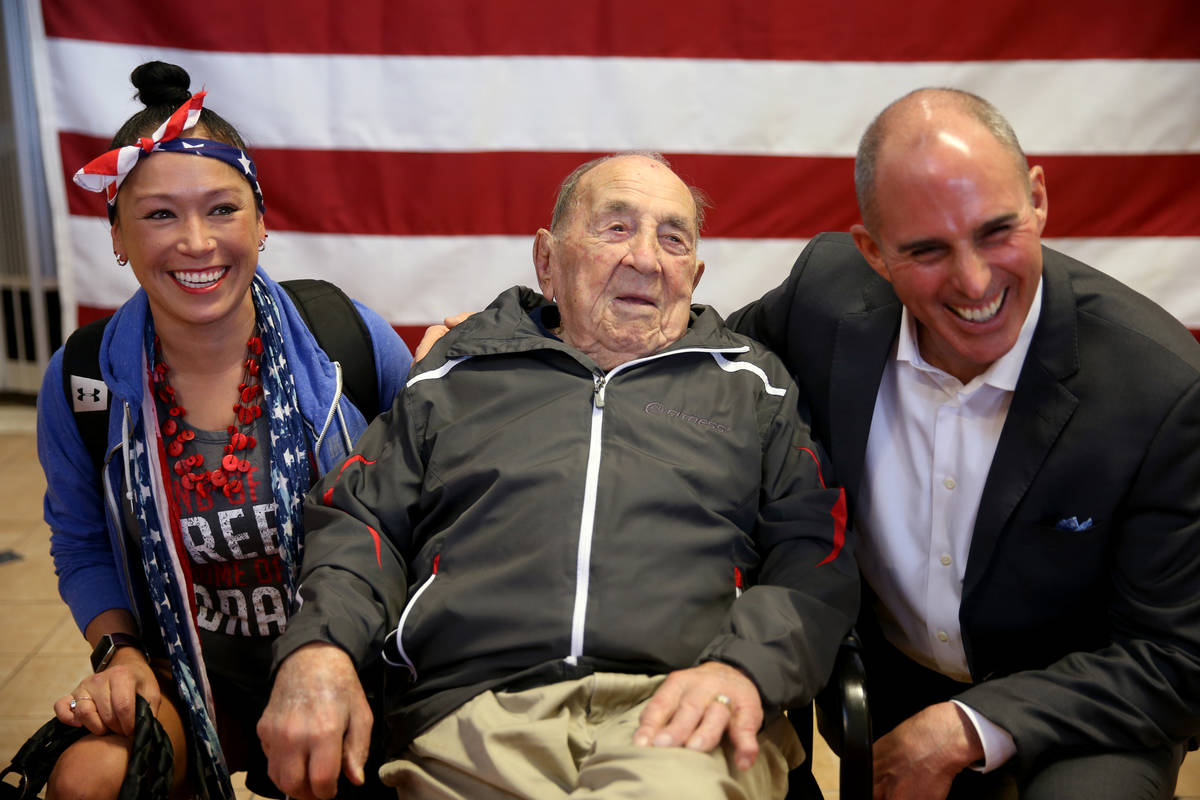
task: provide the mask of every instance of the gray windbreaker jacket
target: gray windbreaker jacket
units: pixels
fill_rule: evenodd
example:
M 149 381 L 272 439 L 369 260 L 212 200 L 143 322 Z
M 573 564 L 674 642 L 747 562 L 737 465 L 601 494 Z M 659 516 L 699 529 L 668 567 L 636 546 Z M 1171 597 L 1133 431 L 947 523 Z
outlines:
M 554 327 L 558 310 L 530 288 L 515 287 L 445 336 L 415 368 L 403 394 L 362 436 L 355 453 L 311 491 L 306 508 L 307 540 L 299 593 L 304 603 L 276 644 L 277 663 L 302 644 L 322 640 L 343 647 L 360 666 L 385 642 L 384 657 L 392 666 L 386 700 L 395 748 L 402 748 L 423 729 L 485 689 L 518 690 L 602 671 L 659 674 L 714 659 L 739 666 L 757 683 L 768 716 L 809 701 L 830 674 L 837 646 L 858 612 L 858 577 L 846 531 L 844 493 L 828 484 L 831 472 L 797 408 L 797 391 L 781 363 L 758 344 L 728 330 L 713 309 L 694 305 L 689 331 L 667 349 L 604 372 L 580 351 L 542 333 L 528 312 L 542 305 L 543 321 Z

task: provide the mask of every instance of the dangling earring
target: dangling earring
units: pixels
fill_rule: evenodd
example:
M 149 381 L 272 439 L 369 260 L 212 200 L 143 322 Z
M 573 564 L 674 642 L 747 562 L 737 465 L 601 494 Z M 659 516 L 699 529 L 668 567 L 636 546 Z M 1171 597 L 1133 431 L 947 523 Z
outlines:
M 258 252 L 264 252 L 266 244 L 266 240 L 269 234 L 264 234 L 263 238 L 260 241 L 258 248 Z
M 126 255 L 114 253 L 115 258 L 116 256 L 116 261 L 119 266 L 126 266 L 128 263 L 128 259 Z

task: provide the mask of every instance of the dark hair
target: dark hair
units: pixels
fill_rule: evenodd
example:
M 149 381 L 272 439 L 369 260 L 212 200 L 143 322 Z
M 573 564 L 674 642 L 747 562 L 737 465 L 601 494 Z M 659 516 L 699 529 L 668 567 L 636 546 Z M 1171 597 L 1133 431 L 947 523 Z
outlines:
M 131 72 L 130 79 L 137 90 L 136 96 L 146 107 L 129 118 L 116 133 L 110 145 L 110 149 L 132 144 L 142 137 L 151 135 L 181 105 L 191 97 L 189 73 L 180 66 L 159 61 L 142 63 Z M 205 128 L 210 139 L 232 145 L 242 149 L 247 149 L 241 136 L 231 124 L 207 107 L 202 110 L 197 124 Z

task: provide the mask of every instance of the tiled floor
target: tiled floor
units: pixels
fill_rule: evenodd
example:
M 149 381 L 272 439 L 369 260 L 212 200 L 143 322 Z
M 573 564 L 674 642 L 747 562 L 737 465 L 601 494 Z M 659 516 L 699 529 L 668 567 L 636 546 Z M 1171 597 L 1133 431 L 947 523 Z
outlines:
M 89 672 L 88 648 L 58 596 L 48 548 L 48 532 L 40 516 L 45 483 L 35 455 L 34 416 L 31 406 L 0 405 L 0 560 L 9 551 L 17 557 L 0 563 L 0 769 L 28 736 L 50 717 L 53 702 Z M 828 800 L 837 800 L 837 760 L 819 740 L 814 757 L 817 776 Z M 1200 798 L 1200 757 L 1193 753 L 1185 763 L 1178 787 L 1179 796 Z M 238 793 L 244 798 L 252 796 L 242 790 Z

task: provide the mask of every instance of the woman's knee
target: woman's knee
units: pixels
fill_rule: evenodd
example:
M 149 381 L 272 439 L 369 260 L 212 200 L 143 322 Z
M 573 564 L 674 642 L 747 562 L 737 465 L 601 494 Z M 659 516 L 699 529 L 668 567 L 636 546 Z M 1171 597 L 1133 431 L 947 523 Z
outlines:
M 88 735 L 67 749 L 59 758 L 47 782 L 46 800 L 109 800 L 118 797 L 129 759 L 130 740 L 122 735 L 110 734 L 103 736 Z

